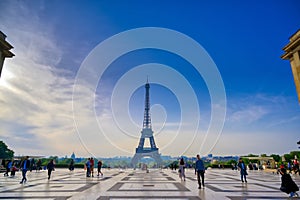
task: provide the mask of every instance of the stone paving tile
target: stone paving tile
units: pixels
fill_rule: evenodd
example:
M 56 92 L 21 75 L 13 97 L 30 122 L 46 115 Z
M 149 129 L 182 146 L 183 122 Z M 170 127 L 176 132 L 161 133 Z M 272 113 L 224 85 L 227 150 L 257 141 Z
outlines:
M 28 182 L 20 185 L 21 175 L 19 171 L 14 178 L 8 177 L 0 176 L 0 199 L 50 199 L 54 200 L 69 199 L 80 199 L 119 200 L 130 199 L 135 200 L 140 199 L 163 200 L 161 199 L 194 200 L 226 199 L 233 200 L 282 199 L 288 199 L 288 195 L 279 191 L 280 183 L 280 175 L 259 171 L 249 171 L 248 183 L 241 183 L 238 171 L 213 169 L 214 170 L 207 170 L 205 174 L 205 189 L 198 189 L 196 177 L 193 170 L 186 170 L 186 181 L 181 181 L 177 171 L 152 169 L 147 174 L 146 171 L 128 169 L 123 171 L 118 169 L 104 170 L 104 177 L 85 178 L 85 171 L 81 169 L 77 169 L 73 172 L 63 169 L 57 169 L 52 175 L 51 180 L 47 180 L 47 171 L 31 172 L 27 173 Z M 298 185 L 300 185 L 300 176 L 291 175 Z

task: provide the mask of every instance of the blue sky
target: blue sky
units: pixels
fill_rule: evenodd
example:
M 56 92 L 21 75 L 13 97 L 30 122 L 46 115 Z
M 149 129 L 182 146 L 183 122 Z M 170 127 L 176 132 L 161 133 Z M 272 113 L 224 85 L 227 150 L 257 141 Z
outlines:
M 144 99 L 144 85 L 148 76 L 150 84 L 151 112 L 153 126 L 156 142 L 162 154 L 175 156 L 213 153 L 219 155 L 234 155 L 270 153 L 282 154 L 297 149 L 296 143 L 299 139 L 300 121 L 300 111 L 289 61 L 281 60 L 282 49 L 288 42 L 288 38 L 299 29 L 300 15 L 299 10 L 300 4 L 298 0 L 276 1 L 190 1 L 186 2 L 162 1 L 47 1 L 33 0 L 14 1 L 2 0 L 0 4 L 0 30 L 7 35 L 7 39 L 14 47 L 13 52 L 16 56 L 11 59 L 6 59 L 0 82 L 0 127 L 0 137 L 18 155 L 69 155 L 74 151 L 76 155 L 102 157 L 120 155 L 132 156 L 138 144 L 143 119 Z M 103 68 L 105 60 L 113 56 L 123 48 L 146 43 L 151 36 L 158 40 L 158 45 L 166 44 L 183 51 L 182 55 L 164 49 L 146 47 L 130 51 L 116 56 L 101 75 L 99 70 Z M 189 57 L 202 61 L 209 58 L 214 62 L 200 67 L 204 71 L 198 72 Z M 136 34 L 119 43 L 109 43 L 123 35 L 135 32 L 130 30 L 146 30 L 145 34 Z M 174 42 L 173 32 L 176 37 L 182 36 L 189 38 L 203 48 L 201 52 L 193 51 L 193 44 L 179 39 Z M 159 39 L 151 30 L 165 30 L 171 34 Z M 208 73 L 214 73 L 216 78 L 208 78 L 204 73 L 206 69 Z M 108 48 L 100 50 L 107 42 Z

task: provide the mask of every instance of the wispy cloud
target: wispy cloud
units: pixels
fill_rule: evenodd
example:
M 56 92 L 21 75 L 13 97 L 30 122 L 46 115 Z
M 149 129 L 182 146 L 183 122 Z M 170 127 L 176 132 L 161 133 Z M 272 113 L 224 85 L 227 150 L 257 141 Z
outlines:
M 39 16 L 34 13 L 29 12 L 29 8 L 22 3 L 18 4 L 12 3 L 7 5 L 10 12 L 12 6 L 16 12 L 8 14 L 2 11 L 2 19 L 3 28 L 14 48 L 13 50 L 16 56 L 10 60 L 6 60 L 1 80 L 0 91 L 0 105 L 2 109 L 0 113 L 1 127 L 0 135 L 6 137 L 7 143 L 12 145 L 16 152 L 20 154 L 26 153 L 37 154 L 47 154 L 47 151 L 57 152 L 58 149 L 65 150 L 67 145 L 66 141 L 75 141 L 72 113 L 72 98 L 73 79 L 69 77 L 71 72 L 56 68 L 56 64 L 61 60 L 62 53 L 51 30 L 51 23 L 46 26 L 41 24 L 39 20 Z M 60 146 L 58 141 L 62 142 Z
M 289 142 L 293 144 L 293 140 L 297 140 L 299 133 L 298 131 L 300 122 L 299 113 L 300 109 L 298 105 L 293 103 L 295 102 L 290 99 L 293 97 L 278 95 L 272 95 L 268 94 L 259 93 L 255 94 L 250 94 L 246 96 L 233 97 L 229 98 L 227 117 L 223 133 L 232 132 L 237 132 L 244 137 L 246 135 L 252 136 L 257 139 L 259 134 L 263 134 L 273 139 L 274 134 L 280 135 L 282 133 L 287 133 L 291 136 Z M 255 141 L 251 145 L 256 146 Z
M 228 102 L 227 113 L 227 122 L 231 123 L 244 124 L 249 124 L 254 123 L 270 115 L 275 114 L 285 106 L 288 101 L 286 97 L 278 95 L 279 96 L 271 96 L 266 94 L 260 93 L 255 94 L 249 94 L 246 96 L 233 97 L 229 98 Z
M 276 120 L 274 120 L 270 123 L 269 123 L 267 127 L 270 128 L 282 126 L 286 127 L 287 126 L 291 126 L 291 124 L 299 124 L 300 122 L 300 116 L 298 115 L 294 116 L 292 116 L 285 118 L 280 118 Z
M 251 123 L 256 121 L 260 119 L 264 116 L 270 112 L 265 108 L 262 106 L 254 105 L 250 105 L 247 107 L 241 109 L 243 110 L 236 110 L 232 111 L 232 112 L 228 118 L 228 121 L 235 123 L 241 123 L 239 122 L 247 123 Z

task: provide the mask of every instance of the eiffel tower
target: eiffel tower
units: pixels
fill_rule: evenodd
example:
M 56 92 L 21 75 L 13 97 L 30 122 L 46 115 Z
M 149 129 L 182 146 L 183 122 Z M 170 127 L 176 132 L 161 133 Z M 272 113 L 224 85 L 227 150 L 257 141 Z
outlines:
M 136 152 L 131 162 L 133 167 L 136 167 L 137 164 L 140 159 L 144 157 L 149 157 L 153 158 L 156 162 L 158 167 L 162 165 L 162 160 L 159 153 L 159 150 L 156 145 L 154 140 L 151 122 L 150 111 L 150 102 L 149 93 L 150 85 L 147 79 L 147 83 L 145 85 L 146 92 L 145 97 L 145 108 L 144 113 L 143 128 L 141 132 L 142 134 L 139 143 L 138 147 L 136 148 Z M 145 139 L 149 139 L 151 147 L 144 147 Z

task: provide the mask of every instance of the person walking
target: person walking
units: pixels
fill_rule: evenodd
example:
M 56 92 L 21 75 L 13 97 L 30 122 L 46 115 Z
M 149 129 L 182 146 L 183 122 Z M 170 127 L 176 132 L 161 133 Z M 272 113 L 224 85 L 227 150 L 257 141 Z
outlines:
M 292 170 L 291 162 L 289 161 L 287 165 L 287 167 L 289 171 L 290 174 Z
M 54 166 L 55 168 L 54 161 L 52 158 L 47 165 L 48 173 L 48 180 L 50 180 L 51 174 L 53 170 L 54 172 Z
M 18 171 L 18 170 L 15 163 L 14 162 L 11 170 L 11 177 L 14 177 L 15 176 L 15 172 Z
M 30 161 L 28 160 L 29 158 L 27 155 L 21 163 L 20 167 L 22 171 L 22 179 L 20 183 L 21 184 L 25 183 L 27 181 L 26 174 L 28 170 L 29 168 L 30 170 Z
M 85 164 L 87 172 L 86 173 L 86 177 L 90 177 L 90 165 L 91 167 L 90 162 L 90 158 L 88 158 L 87 162 Z
M 238 164 L 238 165 L 240 172 L 241 177 L 241 181 L 244 182 L 244 179 L 247 184 L 246 174 L 247 175 L 248 175 L 246 166 L 243 160 L 241 159 L 243 158 L 240 158 Z
M 9 176 L 9 172 L 11 171 L 12 165 L 13 162 L 10 160 L 9 159 L 6 163 L 6 173 L 5 171 L 4 176 Z
M 182 182 L 182 178 L 183 178 L 185 182 L 185 163 L 183 158 L 181 158 L 179 164 L 179 176 Z
M 294 162 L 294 171 L 296 175 L 298 173 L 300 176 L 299 163 L 297 159 L 295 159 Z
M 74 170 L 74 160 L 72 158 L 69 166 L 69 170 L 72 171 Z
M 201 189 L 201 181 L 202 183 L 203 188 L 205 187 L 204 182 L 205 167 L 204 164 L 203 160 L 201 159 L 199 154 L 197 154 L 197 160 L 195 164 L 195 175 L 197 175 L 198 187 L 198 189 Z M 201 180 L 200 178 L 201 176 Z
M 94 163 L 95 165 L 94 160 L 92 156 L 90 159 L 90 166 L 91 176 L 94 177 Z
M 299 187 L 297 185 L 293 180 L 290 175 L 286 173 L 286 169 L 285 168 L 281 168 L 283 169 L 280 169 L 280 174 L 282 175 L 281 180 L 281 185 L 280 189 L 281 191 L 286 193 L 289 194 L 289 197 L 300 196 L 297 193 L 298 190 L 299 192 Z
M 36 168 L 35 164 L 35 160 L 33 157 L 30 162 L 30 172 Z
M 102 162 L 100 159 L 97 164 L 98 174 L 97 175 L 98 177 L 100 173 L 101 175 L 102 177 L 103 175 L 103 174 L 101 170 L 102 166 Z
M 41 159 L 39 159 L 37 163 L 36 172 L 41 170 L 42 169 L 41 164 L 42 166 Z

